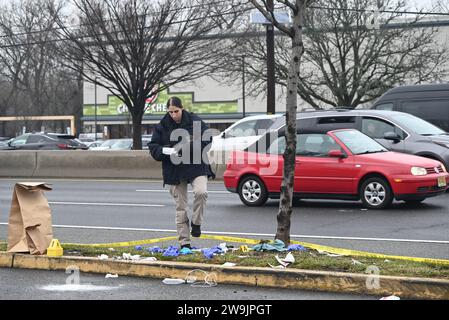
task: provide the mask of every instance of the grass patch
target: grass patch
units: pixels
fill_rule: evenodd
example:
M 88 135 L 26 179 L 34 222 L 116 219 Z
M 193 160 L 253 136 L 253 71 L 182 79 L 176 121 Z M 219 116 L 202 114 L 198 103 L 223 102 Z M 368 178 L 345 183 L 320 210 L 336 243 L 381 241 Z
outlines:
M 449 279 L 449 265 L 441 265 L 401 260 L 389 260 L 374 258 L 342 256 L 343 257 L 330 257 L 320 254 L 314 250 L 296 251 L 292 252 L 295 258 L 295 263 L 291 264 L 287 269 L 299 269 L 359 273 L 366 273 L 367 268 L 371 266 L 376 266 L 380 271 L 381 275 L 416 277 L 429 278 Z M 190 262 L 212 264 L 220 265 L 226 262 L 232 262 L 237 264 L 237 266 L 260 267 L 269 267 L 270 264 L 275 266 L 279 264 L 275 259 L 275 255 L 285 258 L 286 252 L 263 252 L 251 251 L 247 252 L 235 251 L 233 252 L 229 251 L 224 255 L 216 255 L 211 259 L 207 259 L 202 253 L 198 252 L 191 255 L 181 255 L 177 257 L 166 257 L 161 253 L 154 254 L 144 250 L 136 250 L 135 247 L 128 247 L 114 248 L 113 252 L 106 248 L 97 248 L 85 246 L 63 244 L 64 252 L 64 256 L 73 256 L 96 257 L 102 254 L 106 254 L 110 257 L 120 257 L 125 253 L 129 253 L 133 255 L 139 255 L 142 257 L 156 257 L 158 261 Z M 7 244 L 0 242 L 0 251 L 6 251 Z M 354 263 L 355 260 L 362 264 Z

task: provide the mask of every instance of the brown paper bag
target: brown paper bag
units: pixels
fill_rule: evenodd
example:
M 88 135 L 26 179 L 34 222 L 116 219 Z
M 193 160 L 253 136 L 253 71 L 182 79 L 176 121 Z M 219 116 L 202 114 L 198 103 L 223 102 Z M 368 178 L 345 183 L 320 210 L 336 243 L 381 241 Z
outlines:
M 29 253 L 35 255 L 41 255 L 45 254 L 47 249 L 50 244 L 53 237 L 51 211 L 48 202 L 42 191 L 49 191 L 53 189 L 44 183 L 40 182 L 24 182 L 15 184 L 11 206 L 8 229 L 8 252 L 12 252 Z

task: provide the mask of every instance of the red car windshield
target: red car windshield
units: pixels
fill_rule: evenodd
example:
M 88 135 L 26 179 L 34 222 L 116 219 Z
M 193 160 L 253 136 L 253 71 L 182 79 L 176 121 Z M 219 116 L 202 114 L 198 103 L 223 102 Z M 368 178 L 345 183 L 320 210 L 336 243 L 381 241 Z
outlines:
M 349 148 L 351 152 L 355 155 L 374 153 L 380 152 L 384 152 L 389 151 L 380 144 L 378 142 L 357 130 L 345 130 L 339 131 L 334 132 L 335 136 Z

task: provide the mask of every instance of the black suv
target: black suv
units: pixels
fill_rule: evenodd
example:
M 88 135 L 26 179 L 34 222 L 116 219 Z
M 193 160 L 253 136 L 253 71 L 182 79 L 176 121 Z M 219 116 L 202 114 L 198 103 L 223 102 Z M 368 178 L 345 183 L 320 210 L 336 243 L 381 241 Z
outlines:
M 327 131 L 338 129 L 350 128 L 354 128 L 364 133 L 379 142 L 386 148 L 392 151 L 401 152 L 430 158 L 442 162 L 447 169 L 449 169 L 449 133 L 446 132 L 426 121 L 407 113 L 393 111 L 379 110 L 348 110 L 342 109 L 334 111 L 323 111 L 301 112 L 297 114 L 297 127 L 303 129 L 312 128 Z M 280 117 L 269 130 L 276 130 L 285 126 L 285 117 Z
M 82 143 L 76 140 L 76 137 L 71 135 L 50 133 L 28 133 L 12 139 L 4 146 L 0 149 L 7 150 L 77 150 L 79 149 L 86 150 L 89 148 Z
M 403 86 L 391 89 L 379 98 L 369 109 L 398 111 L 412 114 L 425 120 L 441 128 L 446 131 L 449 131 L 449 84 L 434 84 L 430 85 L 421 85 Z

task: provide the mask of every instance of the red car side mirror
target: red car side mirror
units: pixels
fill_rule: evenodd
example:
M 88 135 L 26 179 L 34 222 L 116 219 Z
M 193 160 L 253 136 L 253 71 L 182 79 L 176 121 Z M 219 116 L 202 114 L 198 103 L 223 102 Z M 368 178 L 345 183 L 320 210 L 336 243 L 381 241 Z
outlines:
M 330 150 L 328 154 L 329 157 L 341 158 L 345 158 L 347 156 L 340 150 Z

